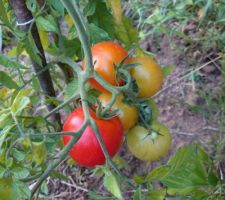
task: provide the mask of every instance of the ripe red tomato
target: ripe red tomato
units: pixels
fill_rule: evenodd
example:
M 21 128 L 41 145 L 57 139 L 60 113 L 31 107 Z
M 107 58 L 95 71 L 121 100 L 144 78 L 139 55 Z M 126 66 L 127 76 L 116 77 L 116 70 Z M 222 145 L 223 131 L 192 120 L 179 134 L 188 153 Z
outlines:
M 93 61 L 94 69 L 102 78 L 110 84 L 114 86 L 118 86 L 123 84 L 123 80 L 117 80 L 115 71 L 114 66 L 114 64 L 118 64 L 128 55 L 124 48 L 118 44 L 114 42 L 110 41 L 104 41 L 93 45 L 91 49 L 92 57 Z M 93 78 L 90 78 L 90 84 L 96 89 L 102 91 L 106 91 L 106 89 L 101 85 Z M 85 67 L 85 61 L 82 66 Z
M 157 92 L 159 91 L 163 83 L 163 74 L 161 69 L 157 62 L 156 62 L 152 59 L 149 57 L 136 57 L 128 59 L 129 64 L 130 63 L 139 63 L 141 64 L 131 69 L 131 74 L 134 78 L 139 88 L 139 90 L 138 97 L 143 98 L 147 98 L 152 96 Z
M 80 165 L 86 167 L 94 167 L 97 165 L 102 165 L 105 163 L 105 159 L 104 155 L 92 128 L 89 125 L 85 130 L 81 137 L 73 147 L 70 151 L 70 156 Z M 124 134 L 122 125 L 118 117 L 115 117 L 108 120 L 101 119 L 97 118 L 97 117 L 93 111 L 89 110 L 90 115 L 95 121 L 98 127 L 100 134 L 108 152 L 112 158 L 119 150 L 123 142 L 123 138 Z M 64 132 L 74 132 L 78 130 L 81 126 L 85 119 L 83 110 L 82 108 L 78 108 L 71 113 L 66 120 L 63 127 Z M 63 136 L 62 139 L 65 146 L 70 140 L 71 140 L 72 136 Z
M 116 99 L 114 105 L 113 103 L 112 109 L 114 110 L 118 109 L 119 110 L 119 114 L 118 116 L 120 119 L 123 125 L 124 130 L 127 130 L 131 128 L 137 123 L 138 119 L 138 110 L 136 106 L 127 104 L 128 103 L 123 102 L 123 95 L 121 94 L 119 95 L 118 95 Z M 103 93 L 98 97 L 103 106 L 106 106 L 109 102 L 112 96 L 111 93 Z

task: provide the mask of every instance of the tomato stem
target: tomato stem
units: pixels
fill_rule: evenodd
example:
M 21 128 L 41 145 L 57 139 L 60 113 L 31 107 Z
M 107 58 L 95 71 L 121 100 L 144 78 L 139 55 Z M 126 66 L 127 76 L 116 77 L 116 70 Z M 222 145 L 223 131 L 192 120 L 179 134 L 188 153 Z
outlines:
M 120 70 L 126 78 L 127 82 L 124 86 L 120 87 L 114 87 L 109 84 L 103 79 L 93 70 L 92 59 L 89 40 L 86 31 L 87 30 L 84 23 L 83 17 L 80 13 L 76 1 L 70 0 L 60 0 L 69 13 L 75 23 L 75 26 L 84 51 L 84 56 L 86 60 L 86 66 L 84 70 L 81 70 L 71 59 L 67 58 L 60 58 L 59 60 L 64 62 L 71 66 L 78 75 L 79 90 L 78 91 L 80 95 L 82 106 L 84 112 L 85 120 L 81 127 L 78 131 L 74 132 L 73 136 L 69 143 L 65 146 L 59 154 L 57 159 L 52 162 L 50 162 L 47 168 L 40 177 L 34 186 L 32 190 L 30 200 L 38 190 L 44 180 L 48 177 L 52 170 L 56 167 L 65 159 L 67 155 L 70 150 L 79 139 L 86 128 L 89 124 L 92 127 L 105 157 L 106 161 L 115 171 L 122 179 L 128 181 L 129 185 L 133 185 L 120 171 L 116 164 L 112 160 L 104 144 L 100 134 L 97 126 L 95 122 L 89 113 L 89 107 L 87 99 L 87 93 L 85 89 L 85 85 L 89 78 L 92 76 L 102 85 L 113 94 L 111 100 L 109 104 L 103 111 L 103 113 L 107 112 L 111 107 L 115 101 L 117 94 L 121 91 L 125 90 L 130 87 L 131 81 L 131 77 L 127 70 Z M 56 112 L 67 104 L 78 94 L 74 94 L 72 97 L 49 113 L 44 117 L 47 118 L 55 112 Z
M 68 12 L 71 16 L 74 22 L 76 30 L 82 45 L 84 52 L 84 56 L 86 60 L 86 64 L 85 71 L 89 76 L 93 70 L 92 59 L 90 48 L 90 44 L 89 39 L 87 33 L 87 27 L 86 29 L 85 24 L 83 21 L 83 17 L 80 12 L 78 7 L 76 1 L 70 0 L 61 0 L 62 3 L 67 10 Z

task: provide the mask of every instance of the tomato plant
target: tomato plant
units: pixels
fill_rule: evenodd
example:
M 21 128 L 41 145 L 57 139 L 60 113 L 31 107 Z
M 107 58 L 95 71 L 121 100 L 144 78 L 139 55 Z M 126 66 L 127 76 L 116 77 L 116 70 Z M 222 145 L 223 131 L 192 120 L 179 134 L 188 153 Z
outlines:
M 139 65 L 131 69 L 131 74 L 136 81 L 137 84 L 139 89 L 138 96 L 138 97 L 143 98 L 147 98 L 152 96 L 158 91 L 159 91 L 163 83 L 163 74 L 161 69 L 159 65 L 154 60 L 149 57 L 132 57 L 134 58 L 129 58 L 128 61 L 130 63 L 139 63 Z
M 128 103 L 123 102 L 123 95 L 121 94 L 118 96 L 117 96 L 116 100 L 112 107 L 112 109 L 116 110 L 117 109 L 119 110 L 119 114 L 118 116 L 120 119 L 123 125 L 123 127 L 126 131 L 127 130 L 131 128 L 137 123 L 138 119 L 138 110 L 136 106 L 127 104 Z M 112 96 L 110 93 L 102 93 L 99 97 L 99 99 L 103 106 L 106 106 L 109 102 Z
M 147 129 L 142 126 L 138 125 L 133 128 L 128 132 L 127 137 L 127 143 L 128 147 L 132 154 L 138 158 L 138 159 L 146 161 L 154 161 L 162 159 L 168 152 L 171 146 L 171 137 L 169 131 L 166 126 L 157 122 L 153 122 L 150 130 Z
M 87 167 L 94 167 L 97 165 L 103 165 L 105 162 L 105 157 L 99 144 L 94 132 L 90 126 L 87 126 L 81 137 L 78 141 L 72 148 L 70 151 L 70 156 L 80 165 Z M 100 134 L 108 152 L 111 157 L 112 157 L 118 152 L 123 141 L 123 128 L 121 123 L 118 117 L 114 117 L 108 120 L 100 119 L 97 117 L 93 111 L 89 110 L 90 115 L 94 120 L 98 127 Z M 69 115 L 65 122 L 63 127 L 63 131 L 68 132 L 74 132 L 78 130 L 81 126 L 84 121 L 84 113 L 82 108 L 78 108 Z M 72 136 L 63 136 L 62 138 L 65 145 L 71 140 Z
M 95 71 L 106 81 L 110 84 L 114 86 L 117 86 L 123 84 L 123 82 L 121 79 L 117 80 L 115 66 L 119 64 L 127 55 L 127 53 L 124 48 L 120 45 L 112 41 L 104 41 L 93 45 L 91 48 L 92 57 L 94 68 Z M 106 89 L 101 85 L 93 78 L 90 78 L 90 83 L 94 88 L 102 91 L 106 91 Z M 84 69 L 85 67 L 85 61 L 84 63 Z
M 171 139 L 168 129 L 164 126 L 157 122 L 158 111 L 157 106 L 151 97 L 161 88 L 163 78 L 160 66 L 148 56 L 152 52 L 147 52 L 139 46 L 139 37 L 150 34 L 148 27 L 140 26 L 142 18 L 138 22 L 139 32 L 132 24 L 132 19 L 124 15 L 122 1 L 109 0 L 105 1 L 80 1 L 66 0 L 54 1 L 22 0 L 14 1 L 0 0 L 0 73 L 0 200 L 15 200 L 48 198 L 54 194 L 48 192 L 46 179 L 50 176 L 66 180 L 56 169 L 69 154 L 79 165 L 89 168 L 104 164 L 107 156 L 107 164 L 90 171 L 103 176 L 93 189 L 102 191 L 102 184 L 115 198 L 122 199 L 132 198 L 137 199 L 165 199 L 170 198 L 189 199 L 223 199 L 224 195 L 223 175 L 223 170 L 218 160 L 211 160 L 202 149 L 195 145 L 182 148 L 169 160 L 167 165 L 158 167 L 152 170 L 147 174 L 130 178 L 136 170 L 131 169 L 132 174 L 123 173 L 124 168 L 128 169 L 133 164 L 131 158 L 127 163 L 123 158 L 127 158 L 126 152 L 111 159 L 119 150 L 126 137 L 129 150 L 141 160 L 152 161 L 158 160 L 165 156 L 171 145 Z M 205 16 L 216 9 L 209 9 L 212 5 L 201 3 L 195 6 L 195 1 L 182 4 L 180 1 L 172 4 L 182 9 L 188 7 L 205 10 Z M 184 29 L 178 38 L 185 36 L 187 41 L 181 44 L 191 43 L 191 37 L 195 34 L 192 29 L 198 24 L 186 21 Z M 212 57 L 207 65 L 215 64 L 217 69 L 224 56 L 217 51 Z M 222 7 L 219 13 L 214 16 L 221 25 L 224 17 L 222 6 L 212 3 L 213 7 Z M 127 59 L 128 55 L 126 50 L 130 49 L 135 46 L 136 57 Z M 62 121 L 63 113 L 72 111 L 76 107 L 65 122 L 62 133 Z M 87 106 L 94 107 L 98 97 L 104 107 L 98 106 L 96 113 Z M 172 72 L 172 66 L 163 67 L 164 76 Z M 98 196 L 94 190 L 90 199 L 102 199 L 102 194 Z M 129 11 L 138 6 L 141 1 L 135 1 L 134 6 L 129 7 Z M 58 150 L 60 136 L 65 146 Z M 157 8 L 153 16 L 163 15 Z M 154 26 L 154 17 L 146 22 Z M 158 188 L 154 188 L 154 181 L 161 183 Z M 78 67 L 84 57 L 83 70 Z M 93 187 L 87 184 L 88 190 L 89 196 Z M 216 151 L 223 151 L 220 142 Z M 91 63 L 93 55 L 93 66 L 87 66 L 85 62 Z M 193 73 L 188 71 L 181 80 Z M 119 94 L 112 103 L 111 96 Z M 90 89 L 88 82 L 96 89 Z M 195 52 L 197 57 L 203 52 Z M 164 31 L 171 30 L 163 26 Z M 113 199 L 108 194 L 105 198 Z M 131 13 L 137 23 L 136 16 Z M 213 59 L 217 53 L 219 57 Z M 118 117 L 111 117 L 116 113 Z M 214 34 L 217 39 L 219 34 Z M 124 130 L 128 133 L 125 137 Z

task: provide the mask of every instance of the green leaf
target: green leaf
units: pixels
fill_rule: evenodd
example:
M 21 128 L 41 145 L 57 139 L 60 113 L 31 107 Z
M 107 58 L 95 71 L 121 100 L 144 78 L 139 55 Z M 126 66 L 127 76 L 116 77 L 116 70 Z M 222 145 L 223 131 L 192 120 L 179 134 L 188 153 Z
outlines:
M 166 195 L 166 189 L 158 189 L 160 190 L 156 190 L 149 192 L 148 197 L 148 199 L 157 200 L 164 200 Z
M 52 171 L 50 174 L 51 177 L 60 179 L 61 180 L 65 180 L 65 181 L 69 180 L 69 178 L 61 173 L 60 173 L 56 171 Z
M 145 177 L 141 176 L 134 176 L 133 178 L 136 183 L 138 184 L 142 184 L 146 182 Z
M 151 181 L 159 179 L 159 180 L 166 176 L 169 171 L 169 167 L 163 166 L 164 167 L 159 167 L 154 169 L 147 175 L 146 180 L 147 181 Z
M 0 128 L 3 128 L 4 131 L 5 126 L 6 128 L 8 124 L 9 126 L 12 121 L 10 114 L 11 113 L 5 113 L 7 114 L 4 113 L 0 115 Z
M 48 186 L 46 181 L 44 181 L 41 186 L 41 192 L 45 194 L 46 195 L 48 195 L 49 191 L 48 190 Z
M 47 151 L 45 141 L 40 141 L 42 142 L 32 142 L 32 160 L 39 165 L 43 163 L 46 159 L 47 155 Z
M 0 131 L 0 149 L 2 149 L 2 144 L 3 146 L 4 141 L 7 136 L 9 132 L 13 127 L 15 125 L 9 125 L 11 126 L 6 126 L 3 128 L 4 129 Z
M 38 29 L 43 31 L 52 32 L 59 33 L 59 31 L 57 25 L 53 16 L 49 15 L 48 15 L 44 17 L 40 16 L 36 19 L 36 22 Z
M 116 155 L 113 157 L 113 161 L 119 166 L 117 167 L 122 167 L 128 169 L 129 167 L 129 166 L 128 162 L 118 155 Z
M 134 45 L 132 44 L 138 44 L 139 38 L 138 39 L 139 34 L 137 29 L 133 26 L 131 19 L 123 15 L 123 11 L 121 3 L 121 0 L 107 0 L 108 5 L 111 9 L 112 11 L 115 24 L 115 32 L 116 38 L 125 44 L 130 48 Z
M 100 0 L 92 0 L 94 5 L 94 3 L 96 4 L 96 8 L 94 13 L 93 14 L 88 16 L 87 18 L 89 23 L 93 23 L 94 24 L 105 31 L 112 37 L 114 37 L 115 32 L 114 27 L 114 22 L 113 17 L 107 8 L 107 7 L 104 1 Z
M 0 65 L 1 65 L 8 68 L 16 68 L 25 69 L 25 66 L 24 66 L 19 63 L 18 63 L 7 57 L 2 54 L 0 54 Z
M 78 95 L 78 91 L 79 87 L 77 86 L 79 86 L 78 82 L 78 78 L 75 78 L 69 83 L 68 84 L 65 91 L 65 99 L 68 99 L 72 96 L 77 93 Z
M 40 53 L 39 50 L 37 48 L 31 33 L 29 31 L 28 37 L 26 37 L 23 41 L 24 46 L 26 50 L 26 51 L 29 55 L 32 60 L 33 61 L 37 63 L 38 65 L 42 66 L 42 62 L 40 56 L 39 57 Z
M 88 191 L 88 194 L 91 199 L 98 200 L 115 200 L 115 198 L 113 197 L 105 197 L 101 195 L 103 194 L 99 194 L 97 193 L 92 191 Z
M 25 109 L 30 102 L 30 101 L 29 97 L 28 97 L 22 96 L 24 97 L 17 98 L 17 96 L 13 103 L 11 107 L 12 112 L 16 113 L 14 114 L 19 114 L 21 111 Z
M 62 56 L 62 54 L 66 56 L 71 57 L 75 56 L 79 58 L 80 60 L 81 58 L 81 52 L 82 54 L 81 48 L 81 44 L 79 39 L 78 38 L 70 39 L 69 39 L 65 37 L 62 38 L 62 39 L 64 47 L 64 48 L 63 52 L 59 51 L 59 56 Z
M 32 78 L 32 83 L 31 81 L 32 87 L 35 91 L 40 91 L 40 84 L 36 76 L 33 75 Z
M 154 59 L 156 56 L 156 55 L 148 51 L 146 51 L 143 49 L 139 47 L 138 46 L 135 50 L 135 54 L 136 56 L 145 57 L 146 56 L 152 58 L 150 59 Z
M 151 111 L 151 121 L 150 119 L 151 123 L 155 121 L 157 121 L 158 117 L 159 110 L 158 107 L 159 106 L 155 103 L 154 98 L 153 100 L 152 98 L 148 100 L 148 106 L 150 107 Z
M 49 0 L 46 2 L 50 5 L 51 9 L 55 16 L 60 17 L 60 16 L 64 16 L 64 7 L 61 2 L 62 1 Z
M 5 163 L 8 168 L 11 168 L 14 162 L 13 163 L 13 158 L 11 157 L 9 157 L 6 161 Z
M 15 159 L 16 160 L 20 162 L 24 160 L 26 156 L 27 155 L 23 152 L 18 150 L 19 149 L 13 148 L 12 151 L 12 155 Z
M 139 37 L 138 30 L 133 26 L 132 22 L 128 17 L 124 16 L 122 18 L 122 23 L 115 26 L 115 31 L 117 39 L 119 40 L 128 46 L 132 47 L 132 45 L 137 44 L 139 41 Z
M 0 21 L 1 21 L 8 26 L 10 25 L 7 15 L 5 7 L 3 2 L 1 1 L 3 0 L 0 0 Z
M 134 193 L 133 200 L 142 200 L 142 196 L 141 187 L 139 186 Z
M 15 81 L 5 72 L 4 71 L 0 71 L 0 83 L 1 83 L 8 88 L 13 89 L 17 89 L 19 88 Z
M 37 10 L 38 2 L 35 0 L 27 0 L 26 3 L 27 8 L 33 13 Z
M 168 191 L 172 192 L 175 194 L 181 194 L 192 193 L 197 190 L 205 186 L 210 186 L 216 183 L 216 177 L 215 173 L 211 170 L 213 165 L 212 161 L 210 160 L 208 156 L 199 146 L 195 145 L 190 145 L 180 148 L 171 158 L 165 166 L 161 166 L 157 168 L 150 172 L 146 179 L 148 181 L 158 180 L 162 182 L 168 189 Z
M 113 195 L 119 199 L 122 199 L 122 196 L 119 184 L 118 183 L 115 176 L 109 171 L 108 170 L 105 174 L 103 182 L 104 182 L 104 185 L 108 191 L 112 193 Z
M 206 0 L 206 5 L 202 8 L 204 9 L 201 9 L 203 13 L 202 14 L 200 20 L 199 25 L 202 25 L 203 21 L 205 20 L 207 15 L 209 11 L 212 7 L 213 5 L 213 1 L 211 0 Z
M 3 178 L 6 171 L 6 169 L 0 165 L 0 179 Z
M 217 15 L 217 20 L 216 18 L 217 23 L 223 22 L 221 23 L 225 22 L 225 7 L 220 7 L 222 8 L 219 8 Z
M 166 65 L 168 66 L 164 66 L 162 69 L 162 70 L 164 77 L 169 76 L 167 75 L 173 74 L 171 73 L 175 70 L 175 66 L 171 65 Z
M 13 193 L 14 195 L 13 200 L 18 200 L 29 199 L 30 195 L 31 195 L 31 191 L 30 191 L 28 186 L 22 182 L 19 182 L 17 179 L 15 182 L 14 180 L 12 187 L 13 185 Z
M 20 167 L 14 167 L 11 171 L 16 179 L 23 179 L 28 177 L 29 175 L 30 174 L 28 169 Z
M 96 1 L 88 1 L 88 2 L 84 8 L 83 13 L 85 17 L 90 16 L 94 14 L 96 10 L 96 5 L 97 5 Z
M 104 41 L 110 40 L 110 37 L 108 33 L 94 24 L 92 22 L 90 25 L 89 23 L 88 30 L 89 28 L 89 33 L 91 44 L 94 44 L 99 42 Z

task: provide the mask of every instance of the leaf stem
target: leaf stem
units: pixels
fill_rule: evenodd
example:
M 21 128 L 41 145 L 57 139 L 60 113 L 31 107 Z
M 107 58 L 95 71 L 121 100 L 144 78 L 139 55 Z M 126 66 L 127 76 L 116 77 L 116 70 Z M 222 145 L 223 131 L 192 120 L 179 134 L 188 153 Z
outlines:
M 13 121 L 14 121 L 16 126 L 20 133 L 21 137 L 24 137 L 24 133 L 21 127 L 20 126 L 20 125 L 17 120 L 16 116 L 14 115 L 13 111 L 10 111 L 11 117 L 12 115 Z
M 49 164 L 47 168 L 36 183 L 32 189 L 31 194 L 30 200 L 32 200 L 32 198 L 37 191 L 38 189 L 41 185 L 44 180 L 48 177 L 52 170 L 56 168 L 66 157 L 69 151 L 77 141 L 78 141 L 89 122 L 86 119 L 82 125 L 79 130 L 75 132 L 72 138 L 69 143 L 65 146 L 58 156 L 59 158 L 50 163 Z
M 92 58 L 90 48 L 90 44 L 88 36 L 86 32 L 86 29 L 82 19 L 82 17 L 76 2 L 72 0 L 61 0 L 62 3 L 69 13 L 74 21 L 76 29 L 82 45 L 84 51 L 84 55 L 86 60 L 86 66 L 85 70 L 88 74 L 89 75 L 91 74 L 93 67 L 92 62 Z

